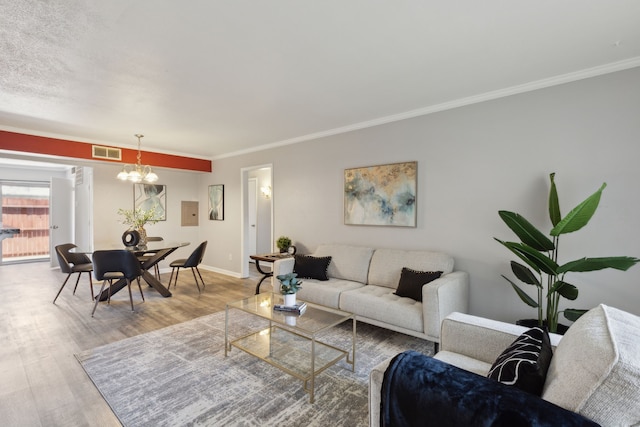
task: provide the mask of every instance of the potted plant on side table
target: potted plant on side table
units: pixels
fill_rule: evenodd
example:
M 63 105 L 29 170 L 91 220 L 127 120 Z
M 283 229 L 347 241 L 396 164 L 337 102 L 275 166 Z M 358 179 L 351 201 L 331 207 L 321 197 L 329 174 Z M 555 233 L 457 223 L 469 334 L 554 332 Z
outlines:
M 550 173 L 551 182 L 548 205 L 550 219 L 553 227 L 550 232 L 551 239 L 537 229 L 521 215 L 507 211 L 499 211 L 500 217 L 521 241 L 509 242 L 494 238 L 519 258 L 524 264 L 512 260 L 511 268 L 517 279 L 526 284 L 537 287 L 537 299 L 531 298 L 526 292 L 510 279 L 502 275 L 511 285 L 523 302 L 538 310 L 538 326 L 546 325 L 550 332 L 558 332 L 558 317 L 560 312 L 564 312 L 564 317 L 573 322 L 587 311 L 580 309 L 559 309 L 560 297 L 574 301 L 578 296 L 578 288 L 566 281 L 566 274 L 570 272 L 586 272 L 610 268 L 625 271 L 640 261 L 638 258 L 624 256 L 591 258 L 582 258 L 559 265 L 558 246 L 560 236 L 583 228 L 589 221 L 597 209 L 605 183 L 594 193 L 573 209 L 563 219 L 561 215 L 557 191 L 554 179 L 555 173 Z
M 292 242 L 291 239 L 286 236 L 280 236 L 276 242 L 276 245 L 281 253 L 286 253 L 291 245 Z

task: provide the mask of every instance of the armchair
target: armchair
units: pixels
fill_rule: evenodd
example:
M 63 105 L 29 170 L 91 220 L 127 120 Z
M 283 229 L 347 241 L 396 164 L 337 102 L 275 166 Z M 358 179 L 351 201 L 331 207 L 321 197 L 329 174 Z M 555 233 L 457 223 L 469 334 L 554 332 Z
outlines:
M 640 346 L 640 317 L 601 304 L 587 313 L 572 325 L 564 336 L 550 334 L 550 342 L 555 348 L 541 397 L 536 396 L 485 377 L 494 360 L 527 328 L 454 312 L 445 319 L 442 324 L 441 349 L 433 358 L 409 353 L 404 353 L 375 367 L 370 374 L 370 425 L 410 425 L 417 420 L 421 425 L 429 424 L 428 416 L 435 425 L 520 425 L 524 426 L 565 425 L 637 425 L 640 421 Z M 404 405 L 419 402 L 420 416 L 410 411 L 408 416 L 398 418 L 398 404 Z M 395 376 L 405 370 L 409 375 Z

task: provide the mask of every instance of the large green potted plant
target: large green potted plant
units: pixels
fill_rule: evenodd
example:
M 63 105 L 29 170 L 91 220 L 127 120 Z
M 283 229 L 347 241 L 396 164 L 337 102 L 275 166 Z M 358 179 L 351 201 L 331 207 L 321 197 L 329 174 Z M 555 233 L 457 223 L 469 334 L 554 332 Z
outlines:
M 564 312 L 564 317 L 573 322 L 587 311 L 583 309 L 572 309 L 559 310 L 560 297 L 574 301 L 578 296 L 578 288 L 567 282 L 566 274 L 570 272 L 586 272 L 610 268 L 625 271 L 640 261 L 638 258 L 622 256 L 612 257 L 582 258 L 559 265 L 558 247 L 560 236 L 583 228 L 593 216 L 598 206 L 605 183 L 594 193 L 573 209 L 563 219 L 561 215 L 557 191 L 554 179 L 555 173 L 549 176 L 551 184 L 548 205 L 550 219 L 553 227 L 549 233 L 551 239 L 537 229 L 521 215 L 507 211 L 499 211 L 499 215 L 506 224 L 519 238 L 521 242 L 512 242 L 495 239 L 517 256 L 524 264 L 515 261 L 511 261 L 511 268 L 517 279 L 526 284 L 535 286 L 537 290 L 537 300 L 530 297 L 524 290 L 508 277 L 502 275 L 511 285 L 523 302 L 538 310 L 538 325 L 546 324 L 550 332 L 557 332 L 559 312 Z

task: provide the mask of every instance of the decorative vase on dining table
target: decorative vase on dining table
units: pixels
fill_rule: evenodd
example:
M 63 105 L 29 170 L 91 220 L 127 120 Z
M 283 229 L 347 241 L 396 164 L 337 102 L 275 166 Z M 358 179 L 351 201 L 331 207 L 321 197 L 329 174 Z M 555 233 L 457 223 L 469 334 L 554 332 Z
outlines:
M 140 239 L 138 245 L 141 246 L 145 246 L 147 243 L 147 233 L 144 227 L 143 226 L 139 226 L 136 231 L 139 233 L 140 237 Z

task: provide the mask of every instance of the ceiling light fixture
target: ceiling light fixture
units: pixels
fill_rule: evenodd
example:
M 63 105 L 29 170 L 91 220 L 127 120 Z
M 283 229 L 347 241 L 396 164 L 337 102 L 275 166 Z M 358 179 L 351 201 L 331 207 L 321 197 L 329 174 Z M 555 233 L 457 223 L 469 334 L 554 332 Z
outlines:
M 136 183 L 142 182 L 151 183 L 158 181 L 158 176 L 153 171 L 149 165 L 141 165 L 141 138 L 145 136 L 141 134 L 135 134 L 134 136 L 138 138 L 138 143 L 137 164 L 125 164 L 121 172 L 117 174 L 117 178 L 123 181 L 130 181 Z

